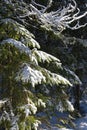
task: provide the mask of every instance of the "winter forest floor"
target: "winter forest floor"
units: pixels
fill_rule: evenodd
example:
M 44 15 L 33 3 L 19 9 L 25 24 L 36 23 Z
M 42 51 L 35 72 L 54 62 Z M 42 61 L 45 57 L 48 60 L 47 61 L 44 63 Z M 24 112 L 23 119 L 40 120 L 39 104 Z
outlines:
M 82 99 L 84 100 L 80 101 L 80 108 L 82 116 L 78 118 L 76 118 L 74 122 L 76 126 L 74 129 L 72 128 L 61 128 L 59 129 L 59 128 L 52 125 L 53 126 L 50 125 L 49 127 L 45 126 L 45 124 L 43 124 L 43 125 L 40 129 L 39 127 L 39 130 L 87 130 L 87 100 L 85 99 L 86 100 Z M 56 124 L 56 117 L 55 116 L 51 118 L 51 122 L 52 124 Z M 66 116 L 67 116 L 67 114 L 63 115 Z M 57 115 L 60 116 L 62 115 Z M 42 127 L 43 127 L 43 128 L 42 129 Z
M 87 100 L 83 100 L 85 101 L 81 101 L 80 105 L 83 116 L 75 121 L 75 122 L 77 126 L 77 130 L 87 130 Z

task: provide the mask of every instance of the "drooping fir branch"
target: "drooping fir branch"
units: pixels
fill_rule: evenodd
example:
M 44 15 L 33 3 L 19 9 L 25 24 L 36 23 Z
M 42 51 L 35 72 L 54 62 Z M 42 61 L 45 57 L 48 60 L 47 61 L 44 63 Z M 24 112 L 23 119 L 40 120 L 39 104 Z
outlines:
M 33 34 L 28 31 L 25 27 L 14 20 L 10 18 L 5 18 L 7 19 L 1 19 L 0 22 L 0 28 L 1 34 L 0 39 L 12 38 L 19 41 L 19 40 L 27 46 L 36 47 L 36 48 L 40 48 L 40 45 L 33 39 L 35 38 Z
M 33 87 L 35 87 L 36 84 L 48 84 L 52 86 L 53 85 L 57 85 L 61 84 L 64 85 L 68 85 L 72 86 L 72 85 L 68 80 L 61 76 L 55 73 L 51 73 L 51 72 L 43 68 L 40 68 L 39 66 L 39 70 L 35 68 L 31 68 L 28 64 L 24 64 L 26 65 L 22 65 L 24 66 L 22 70 L 19 71 L 17 76 L 16 79 L 18 80 L 22 80 L 24 82 L 30 82 Z

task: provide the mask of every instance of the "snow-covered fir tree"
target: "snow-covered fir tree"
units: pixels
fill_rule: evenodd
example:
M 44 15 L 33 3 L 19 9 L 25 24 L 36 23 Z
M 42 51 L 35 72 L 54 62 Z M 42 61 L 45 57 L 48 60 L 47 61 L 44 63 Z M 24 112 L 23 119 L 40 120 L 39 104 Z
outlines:
M 49 30 L 48 27 L 49 23 L 44 23 L 46 19 L 46 17 L 48 18 L 49 16 L 48 22 L 51 22 L 52 26 L 53 28 L 55 24 L 51 21 L 50 16 L 50 12 L 45 18 L 46 12 L 45 7 L 40 6 L 44 9 L 43 15 L 40 13 L 42 12 L 37 10 L 39 9 L 34 8 L 33 4 L 37 5 L 35 6 L 39 6 L 41 5 L 35 3 L 31 4 L 28 6 L 26 2 L 22 0 L 1 0 L 0 5 L 0 114 L 0 129 L 6 128 L 4 129 L 9 130 L 37 130 L 39 124 L 41 123 L 39 119 L 37 118 L 36 113 L 50 107 L 53 107 L 57 110 L 62 112 L 66 110 L 67 111 L 72 111 L 74 110 L 73 106 L 69 100 L 69 98 L 67 94 L 67 88 L 72 87 L 74 83 L 75 84 L 81 84 L 81 82 L 74 72 L 71 71 L 67 68 L 63 67 L 61 61 L 57 58 L 43 51 L 41 51 L 40 44 L 35 40 L 35 36 L 31 33 L 31 29 L 29 27 L 28 29 L 27 16 L 32 21 L 33 18 L 34 20 L 34 13 L 40 23 L 39 24 L 47 25 L 47 28 L 44 28 Z M 64 25 L 57 27 L 58 31 L 62 30 L 65 24 L 64 22 Z M 37 24 L 37 22 L 35 18 L 36 23 L 33 24 Z M 31 11 L 30 9 L 29 7 L 31 7 Z M 36 13 L 33 11 L 37 11 Z M 28 15 L 27 13 L 29 13 L 29 17 Z M 50 29 L 52 29 L 51 26 Z

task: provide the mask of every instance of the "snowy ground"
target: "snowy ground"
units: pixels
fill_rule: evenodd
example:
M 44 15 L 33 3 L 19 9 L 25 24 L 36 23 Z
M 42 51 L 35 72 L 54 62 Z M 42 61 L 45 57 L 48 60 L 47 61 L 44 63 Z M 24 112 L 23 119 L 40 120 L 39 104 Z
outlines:
M 87 130 L 87 114 L 86 116 L 81 118 L 76 121 L 77 126 L 77 130 Z
M 79 104 L 81 104 L 81 108 L 83 115 L 84 116 L 76 120 L 77 130 L 87 130 L 87 100 L 84 101 Z
M 50 128 L 46 127 L 48 128 L 42 128 L 44 129 L 40 128 L 38 129 L 41 130 L 87 130 L 87 100 L 83 101 L 81 101 L 80 105 L 82 113 L 83 116 L 79 118 L 77 118 L 75 122 L 76 126 L 76 128 L 74 129 L 67 129 L 69 128 L 65 129 L 67 128 L 62 128 L 60 129 L 57 127 L 50 126 Z M 53 117 L 52 121 L 54 121 L 52 123 L 56 121 Z

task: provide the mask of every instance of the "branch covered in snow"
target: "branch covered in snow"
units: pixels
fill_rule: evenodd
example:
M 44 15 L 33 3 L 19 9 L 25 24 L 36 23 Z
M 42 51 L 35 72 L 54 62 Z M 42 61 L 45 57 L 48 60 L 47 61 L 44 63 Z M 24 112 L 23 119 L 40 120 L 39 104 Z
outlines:
M 15 46 L 17 48 L 22 52 L 27 53 L 25 54 L 30 55 L 31 54 L 31 50 L 22 43 L 22 42 L 9 38 L 10 39 L 4 40 L 0 43 L 2 45 L 7 44 L 11 44 Z
M 32 0 L 32 3 L 29 5 L 30 9 L 26 14 L 28 15 L 20 16 L 20 18 L 26 18 L 24 17 L 29 16 L 31 20 L 32 19 L 33 21 L 32 16 L 35 16 L 38 21 L 41 25 L 41 27 L 45 28 L 46 30 L 50 30 L 56 32 L 61 32 L 65 29 L 68 28 L 72 30 L 78 29 L 82 27 L 85 27 L 87 24 L 87 23 L 85 23 L 82 25 L 81 26 L 79 22 L 80 20 L 81 19 L 87 15 L 87 11 L 82 14 L 79 8 L 77 6 L 77 2 L 76 4 L 75 0 L 70 0 L 72 1 L 68 2 L 67 7 L 66 5 L 61 8 L 58 8 L 58 10 L 54 11 L 47 12 L 47 10 L 50 6 L 51 8 L 52 2 L 51 0 L 50 0 L 49 5 L 48 3 L 47 7 L 36 3 L 36 2 Z M 72 24 L 73 23 L 76 22 L 76 23 L 73 27 Z
M 40 51 L 35 48 L 36 49 L 32 50 L 35 57 L 36 56 L 39 60 L 39 61 L 43 62 L 47 61 L 49 63 L 51 61 L 56 61 L 60 63 L 60 60 L 57 58 L 53 56 L 42 51 Z
M 21 41 L 22 43 L 30 47 L 35 48 L 33 47 L 39 48 L 40 48 L 40 47 L 39 43 L 35 40 L 33 39 L 35 38 L 33 34 L 28 31 L 25 27 L 14 20 L 9 18 L 5 18 L 7 19 L 1 19 L 0 22 L 0 30 L 2 35 L 1 35 L 0 39 L 2 39 L 4 36 L 6 40 L 6 37 L 13 38 L 13 39 Z M 3 32 L 4 30 L 4 34 Z
M 38 62 L 45 63 L 49 63 L 47 64 L 54 63 L 56 64 L 54 65 L 58 68 L 59 66 L 60 70 L 62 68 L 61 63 L 59 59 L 51 55 L 46 53 L 47 52 L 40 51 L 35 48 L 31 51 L 32 55 L 32 61 L 34 61 L 38 66 Z
M 9 100 L 7 99 L 3 100 L 0 100 L 0 108 Z
M 44 28 L 49 31 L 53 31 L 55 33 L 61 32 L 67 28 L 72 29 L 70 30 L 75 30 L 81 28 L 81 27 L 85 27 L 87 24 L 87 23 L 80 24 L 80 20 L 86 16 L 87 15 L 87 11 L 86 11 L 82 13 L 78 7 L 76 2 L 75 0 L 71 0 L 67 1 L 67 5 L 65 1 L 64 3 L 64 6 L 58 7 L 59 8 L 55 11 L 52 11 L 50 7 L 52 6 L 53 2 L 52 0 L 48 0 L 47 6 L 43 5 L 39 4 L 41 3 L 36 3 L 36 1 L 35 0 L 31 0 L 31 3 L 29 5 L 25 2 L 23 1 L 25 0 L 17 1 L 18 5 L 14 2 L 11 0 L 5 1 L 7 0 L 3 0 L 4 2 L 6 1 L 7 6 L 8 4 L 12 6 L 12 8 L 14 11 L 15 16 L 12 17 L 15 18 L 15 17 L 24 24 L 29 25 L 29 24 L 30 23 L 26 22 L 26 18 L 30 20 L 32 20 L 33 23 L 33 20 L 37 21 L 42 28 Z M 31 26 L 33 26 L 32 23 Z M 48 11 L 49 8 L 49 13 Z M 35 24 L 34 27 L 36 26 Z
M 57 74 L 53 73 L 52 73 L 49 71 L 43 68 L 39 68 L 42 70 L 39 70 L 39 71 L 34 68 L 33 68 L 29 65 L 28 64 L 24 64 L 18 73 L 16 79 L 18 81 L 22 80 L 24 82 L 28 83 L 29 82 L 33 87 L 38 84 L 43 84 L 41 83 L 46 84 L 50 84 L 51 86 L 54 85 L 60 85 L 58 84 L 68 85 L 72 86 L 72 84 L 65 78 Z
M 42 82 L 46 82 L 46 79 L 44 75 L 39 71 L 35 69 L 33 69 L 27 64 L 23 65 L 24 67 L 19 71 L 17 76 L 16 79 L 17 80 L 22 80 L 24 82 L 29 82 L 33 87 L 37 84 L 41 84 Z

